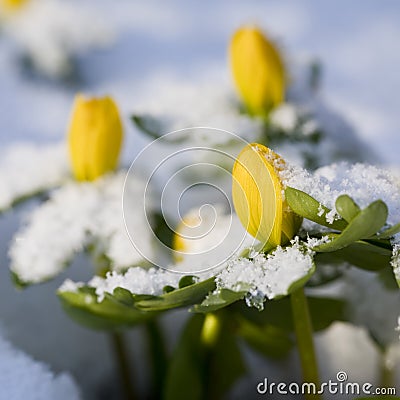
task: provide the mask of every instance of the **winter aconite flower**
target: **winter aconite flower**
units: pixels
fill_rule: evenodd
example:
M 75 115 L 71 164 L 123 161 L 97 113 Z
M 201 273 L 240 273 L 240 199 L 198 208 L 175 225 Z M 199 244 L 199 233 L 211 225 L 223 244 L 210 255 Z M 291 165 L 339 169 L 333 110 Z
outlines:
M 233 181 L 232 192 L 235 209 L 240 221 L 248 232 L 262 243 L 264 249 L 269 249 L 288 242 L 294 235 L 300 226 L 301 220 L 285 203 L 283 195 L 283 187 L 278 173 L 284 167 L 285 163 L 281 157 L 263 145 L 253 143 L 246 146 L 237 157 L 233 169 Z
M 108 97 L 88 99 L 81 95 L 77 95 L 74 105 L 68 135 L 70 155 L 73 171 L 77 180 L 82 180 L 92 181 L 104 174 L 115 169 L 117 165 L 123 136 L 123 129 L 118 109 L 112 98 Z
M 285 72 L 283 62 L 279 53 L 275 47 L 263 34 L 260 30 L 254 27 L 243 27 L 236 31 L 232 38 L 230 45 L 230 61 L 233 77 L 238 91 L 247 109 L 250 114 L 264 116 L 273 108 L 283 102 L 285 89 Z

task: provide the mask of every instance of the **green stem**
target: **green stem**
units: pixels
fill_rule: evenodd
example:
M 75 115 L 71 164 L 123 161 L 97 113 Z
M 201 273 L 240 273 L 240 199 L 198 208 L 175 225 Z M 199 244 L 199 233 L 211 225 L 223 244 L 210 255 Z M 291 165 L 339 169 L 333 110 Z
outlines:
M 300 357 L 303 376 L 303 382 L 312 383 L 316 385 L 317 391 L 319 388 L 319 381 L 318 370 L 313 340 L 313 333 L 311 319 L 309 311 L 307 299 L 304 292 L 304 288 L 300 288 L 291 294 L 291 300 L 293 320 L 297 341 L 297 345 Z M 308 400 L 314 400 L 323 398 L 318 394 L 309 394 L 304 396 Z
M 167 368 L 167 354 L 162 331 L 156 318 L 148 321 L 145 325 L 146 336 L 150 361 L 151 362 L 152 376 L 152 380 L 153 398 L 157 399 L 161 398 L 164 385 L 165 376 Z
M 138 397 L 136 397 L 131 375 L 131 367 L 130 367 L 127 355 L 127 351 L 124 339 L 123 334 L 119 332 L 112 332 L 110 336 L 112 343 L 115 357 L 117 364 L 119 368 L 119 372 L 124 394 L 124 398 L 127 400 L 134 400 Z

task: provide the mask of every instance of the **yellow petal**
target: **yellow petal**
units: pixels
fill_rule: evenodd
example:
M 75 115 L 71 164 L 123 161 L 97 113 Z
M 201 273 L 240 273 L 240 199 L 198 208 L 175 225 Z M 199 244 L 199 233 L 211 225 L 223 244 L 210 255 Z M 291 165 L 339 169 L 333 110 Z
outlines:
M 235 32 L 232 38 L 230 46 L 230 58 L 231 68 L 235 84 L 238 92 L 250 113 L 256 115 L 266 115 L 270 109 L 282 103 L 284 99 L 285 85 L 285 74 L 284 65 L 278 51 L 275 47 L 263 34 L 259 29 L 251 27 L 243 27 Z
M 77 180 L 93 180 L 101 176 L 106 173 L 115 169 L 117 165 L 123 137 L 123 129 L 117 106 L 110 97 L 86 99 L 83 95 L 77 95 L 75 99 L 68 135 L 70 155 L 73 172 Z
M 276 170 L 276 165 L 284 161 L 281 158 L 267 147 L 257 144 L 250 144 L 243 149 L 237 158 L 233 168 L 233 182 L 232 191 L 234 206 L 237 214 L 242 224 L 248 232 L 266 246 L 276 246 L 281 244 L 283 209 L 282 186 Z

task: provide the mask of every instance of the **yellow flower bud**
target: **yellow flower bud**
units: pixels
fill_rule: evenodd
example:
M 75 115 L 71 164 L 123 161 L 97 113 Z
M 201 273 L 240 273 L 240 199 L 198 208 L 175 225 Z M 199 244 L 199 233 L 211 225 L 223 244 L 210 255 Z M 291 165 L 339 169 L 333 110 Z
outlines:
M 301 218 L 290 209 L 284 200 L 283 186 L 279 177 L 279 171 L 284 168 L 285 162 L 281 157 L 263 145 L 254 143 L 246 146 L 237 157 L 232 172 L 233 178 L 232 191 L 234 207 L 241 222 L 248 232 L 262 243 L 264 249 L 268 250 L 279 245 L 287 243 L 292 238 L 299 228 L 301 223 Z
M 123 129 L 118 109 L 112 98 L 108 97 L 87 99 L 81 95 L 77 95 L 74 102 L 72 116 L 68 134 L 70 156 L 73 172 L 77 180 L 94 180 L 104 174 L 115 169 L 117 165 L 123 137 Z
M 263 116 L 267 115 L 270 110 L 283 102 L 284 98 L 286 77 L 285 76 L 284 64 L 278 51 L 275 47 L 263 34 L 259 29 L 252 27 L 244 27 L 237 30 L 233 36 L 230 45 L 230 60 L 231 68 L 235 84 L 238 91 L 250 114 Z

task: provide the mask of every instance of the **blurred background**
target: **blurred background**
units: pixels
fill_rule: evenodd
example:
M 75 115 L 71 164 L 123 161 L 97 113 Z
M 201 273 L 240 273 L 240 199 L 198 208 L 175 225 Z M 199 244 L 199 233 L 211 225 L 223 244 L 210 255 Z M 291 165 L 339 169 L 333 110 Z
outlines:
M 132 160 L 144 143 L 129 120 L 129 114 L 144 101 L 159 96 L 159 82 L 176 80 L 189 83 L 202 82 L 222 82 L 230 84 L 230 76 L 227 64 L 227 47 L 231 34 L 242 24 L 255 23 L 267 31 L 279 44 L 288 60 L 318 60 L 322 66 L 322 86 L 320 94 L 326 103 L 348 120 L 362 140 L 375 150 L 381 163 L 393 166 L 399 166 L 400 131 L 400 97 L 396 91 L 400 86 L 400 51 L 398 39 L 400 35 L 400 1 L 382 0 L 319 2 L 308 0 L 287 1 L 212 1 L 192 2 L 173 0 L 168 2 L 120 0 L 28 0 L 2 17 L 0 36 L 0 153 L 10 144 L 23 141 L 36 142 L 58 142 L 64 138 L 75 92 L 113 96 L 121 108 L 127 133 L 124 160 Z M 114 373 L 106 337 L 100 333 L 93 333 L 75 324 L 62 313 L 54 291 L 67 276 L 77 280 L 87 280 L 92 273 L 81 266 L 86 262 L 82 257 L 75 261 L 72 268 L 53 281 L 18 293 L 9 278 L 7 248 L 13 233 L 31 205 L 23 210 L 17 209 L 2 216 L 0 222 L 0 324 L 2 333 L 14 344 L 34 357 L 50 364 L 55 371 L 68 370 L 74 375 L 86 398 L 110 398 L 107 391 Z M 134 331 L 131 343 L 141 343 L 141 333 Z M 141 346 L 134 345 L 137 359 L 141 360 Z M 98 394 L 90 389 L 102 382 Z M 140 363 L 135 367 L 141 373 Z M 177 311 L 176 320 L 182 319 Z

